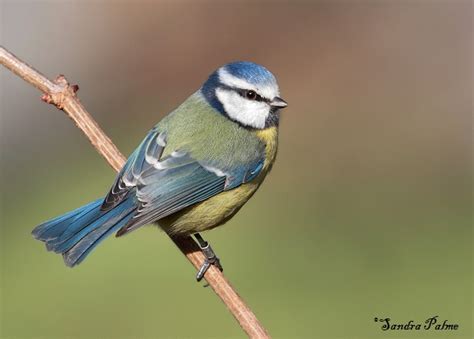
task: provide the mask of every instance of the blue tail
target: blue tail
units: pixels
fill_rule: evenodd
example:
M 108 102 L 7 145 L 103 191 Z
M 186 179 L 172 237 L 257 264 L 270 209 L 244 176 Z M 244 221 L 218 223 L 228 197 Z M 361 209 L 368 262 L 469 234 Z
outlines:
M 37 239 L 45 242 L 47 250 L 57 253 L 61 253 L 67 266 L 72 267 L 78 264 L 104 239 L 109 235 L 124 226 L 133 216 L 136 206 L 132 199 L 125 199 L 111 210 L 105 211 L 100 210 L 103 202 L 103 198 L 88 204 L 75 210 L 37 226 L 32 232 L 33 236 Z

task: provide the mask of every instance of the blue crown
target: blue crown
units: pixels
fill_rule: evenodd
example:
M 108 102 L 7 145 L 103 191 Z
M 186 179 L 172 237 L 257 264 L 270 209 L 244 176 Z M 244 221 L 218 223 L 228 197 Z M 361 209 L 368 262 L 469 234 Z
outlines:
M 251 84 L 256 85 L 260 85 L 273 84 L 277 82 L 274 76 L 269 70 L 262 66 L 251 62 L 241 61 L 230 63 L 222 67 L 232 75 L 241 79 L 245 80 Z

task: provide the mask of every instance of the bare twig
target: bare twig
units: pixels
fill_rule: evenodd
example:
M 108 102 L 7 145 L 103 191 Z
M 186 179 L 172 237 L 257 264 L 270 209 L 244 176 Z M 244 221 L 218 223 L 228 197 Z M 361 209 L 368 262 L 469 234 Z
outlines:
M 82 105 L 76 95 L 78 85 L 69 85 L 64 76 L 60 75 L 53 82 L 0 46 L 0 63 L 26 81 L 44 93 L 42 100 L 53 105 L 65 112 L 83 132 L 97 150 L 105 159 L 115 171 L 119 171 L 125 163 L 125 158 Z M 237 293 L 224 276 L 217 268 L 212 265 L 205 275 L 206 280 L 215 292 L 222 300 L 243 329 L 251 338 L 269 338 L 269 336 L 254 314 Z M 190 237 L 183 237 L 179 238 L 171 238 L 176 245 L 196 268 L 200 267 L 205 258 L 195 241 Z

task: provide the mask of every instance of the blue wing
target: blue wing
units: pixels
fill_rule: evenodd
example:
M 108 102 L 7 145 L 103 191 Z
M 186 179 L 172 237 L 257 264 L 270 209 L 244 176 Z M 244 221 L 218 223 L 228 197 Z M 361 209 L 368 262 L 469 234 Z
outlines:
M 138 178 L 142 172 L 150 169 L 153 165 L 148 161 L 146 161 L 147 157 L 160 158 L 163 152 L 165 144 L 164 140 L 165 135 L 158 132 L 156 128 L 153 128 L 148 134 L 136 150 L 131 154 L 126 163 L 118 175 L 111 189 L 105 198 L 101 208 L 103 210 L 109 210 L 118 205 L 121 201 L 127 197 L 132 188 L 136 186 Z
M 149 133 L 142 143 L 130 157 L 124 167 L 120 172 L 102 205 L 102 210 L 110 210 L 126 199 L 134 199 L 137 206 L 133 218 L 117 232 L 117 236 L 127 233 L 143 225 L 153 222 L 177 212 L 192 205 L 210 198 L 222 192 L 236 187 L 255 178 L 263 168 L 264 156 L 251 163 L 240 164 L 230 168 L 222 169 L 205 160 L 196 160 L 189 153 L 178 150 L 168 153 L 167 157 L 162 156 L 166 146 L 166 133 L 154 128 Z

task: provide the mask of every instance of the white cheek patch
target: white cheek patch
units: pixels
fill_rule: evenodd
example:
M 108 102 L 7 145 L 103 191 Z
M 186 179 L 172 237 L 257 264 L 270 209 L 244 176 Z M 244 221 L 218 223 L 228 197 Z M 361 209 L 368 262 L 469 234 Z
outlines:
M 270 107 L 265 102 L 253 101 L 244 98 L 234 91 L 218 88 L 216 91 L 216 95 L 218 99 L 222 104 L 227 114 L 230 118 L 243 124 L 244 125 L 260 129 L 264 128 L 266 120 L 270 112 Z
M 274 97 L 279 96 L 279 89 L 277 85 L 271 85 L 273 84 L 258 86 L 253 85 L 242 79 L 234 76 L 228 72 L 225 68 L 221 68 L 218 72 L 220 82 L 227 86 L 242 89 L 253 90 L 262 96 L 269 99 L 273 99 Z

